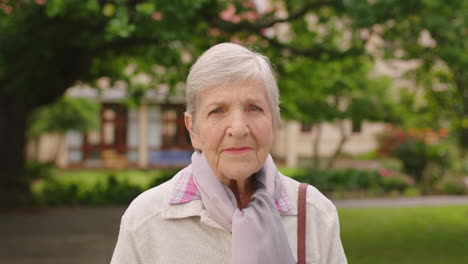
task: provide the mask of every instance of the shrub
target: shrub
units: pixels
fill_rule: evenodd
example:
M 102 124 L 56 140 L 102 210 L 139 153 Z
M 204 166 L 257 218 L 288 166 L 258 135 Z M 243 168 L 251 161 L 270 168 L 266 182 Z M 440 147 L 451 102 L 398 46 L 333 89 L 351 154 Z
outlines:
M 419 189 L 415 187 L 410 187 L 406 189 L 403 194 L 405 195 L 403 196 L 410 197 L 416 197 L 421 195 L 421 193 L 420 189 Z
M 80 199 L 78 194 L 79 192 L 79 185 L 75 183 L 69 184 L 65 184 L 53 178 L 45 179 L 44 187 L 41 192 L 36 198 L 38 201 L 40 203 L 54 206 L 68 204 L 66 205 L 78 204 Z
M 165 169 L 160 171 L 160 175 L 154 179 L 152 183 L 150 183 L 150 187 L 158 186 L 159 185 L 169 180 L 181 170 L 176 168 L 175 168 L 171 168 L 169 169 Z
M 413 185 L 412 180 L 403 174 L 399 174 L 389 170 L 383 169 L 379 171 L 375 171 L 351 169 L 329 170 L 305 169 L 294 171 L 290 170 L 290 177 L 301 182 L 306 182 L 314 186 L 322 192 L 329 195 L 333 195 L 335 198 L 347 196 L 344 194 L 351 195 L 362 194 L 363 191 L 373 195 L 381 195 L 393 193 L 402 193 Z
M 393 176 L 391 177 L 383 177 L 382 176 L 380 185 L 385 192 L 388 192 L 397 191 L 400 193 L 404 193 L 405 190 L 409 187 L 410 187 L 410 183 L 407 178 L 406 178 L 402 176 Z
M 90 186 L 79 182 L 68 182 L 64 181 L 59 178 L 49 178 L 44 180 L 42 190 L 36 194 L 36 200 L 40 203 L 53 206 L 62 205 L 93 205 L 116 204 L 127 204 L 143 191 L 141 187 L 129 184 L 128 181 L 117 181 L 115 175 L 110 175 L 105 183 L 99 182 Z
M 105 183 L 100 182 L 92 188 L 85 191 L 82 196 L 80 200 L 81 204 L 91 205 L 95 205 L 114 204 L 112 205 L 128 204 L 134 199 L 141 193 L 145 190 L 145 189 L 137 185 L 130 183 L 127 179 L 118 181 L 115 174 L 111 174 L 107 179 Z
M 55 173 L 55 169 L 56 171 L 55 165 L 52 163 L 47 163 L 36 161 L 28 161 L 26 165 L 26 177 L 28 181 L 30 183 L 36 180 L 42 179 L 46 179 L 52 177 Z
M 393 156 L 401 161 L 404 172 L 413 177 L 416 182 L 419 183 L 425 180 L 424 177 L 430 164 L 436 165 L 444 171 L 450 167 L 452 161 L 452 157 L 448 145 L 444 144 L 443 140 L 446 136 L 446 130 L 440 130 L 436 132 L 431 129 L 416 129 L 404 130 L 399 128 L 391 127 L 378 137 L 379 141 L 379 153 L 389 156 Z M 431 177 L 430 181 L 434 180 Z
M 463 183 L 463 182 L 458 181 L 455 179 L 446 179 L 448 180 L 444 180 L 441 185 L 442 192 L 447 194 L 454 195 L 461 195 L 465 194 L 466 190 L 465 186 Z
M 308 169 L 306 170 L 298 171 L 293 175 L 288 175 L 291 177 L 297 180 L 297 181 L 306 182 L 313 185 L 323 192 L 329 193 L 339 189 L 349 191 L 368 189 L 371 185 L 377 184 L 379 176 L 377 172 L 352 169 L 338 170 L 328 170 Z
M 35 192 L 36 200 L 40 203 L 53 206 L 62 205 L 125 205 L 129 203 L 145 190 L 158 185 L 172 178 L 180 169 L 167 169 L 159 171 L 151 171 L 146 175 L 155 179 L 150 182 L 143 184 L 140 182 L 130 182 L 128 177 L 123 177 L 114 172 L 98 175 L 96 180 L 89 182 L 81 177 L 65 178 L 67 177 L 44 177 L 41 183 L 42 187 Z M 153 173 L 158 174 L 154 178 Z

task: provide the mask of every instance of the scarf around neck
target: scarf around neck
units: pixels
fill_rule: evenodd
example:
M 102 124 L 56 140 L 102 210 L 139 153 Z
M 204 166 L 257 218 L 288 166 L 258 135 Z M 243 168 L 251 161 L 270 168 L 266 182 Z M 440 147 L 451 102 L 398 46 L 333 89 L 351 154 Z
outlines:
M 231 264 L 256 264 L 260 263 L 279 264 L 287 264 L 295 262 L 275 201 L 279 199 L 282 188 L 281 179 L 271 156 L 269 154 L 261 170 L 254 174 L 258 187 L 246 208 L 238 209 L 236 198 L 231 190 L 219 180 L 211 168 L 203 153 L 193 153 L 192 160 L 194 180 L 200 192 L 202 202 L 208 215 L 212 218 L 226 230 L 232 234 L 232 249 Z

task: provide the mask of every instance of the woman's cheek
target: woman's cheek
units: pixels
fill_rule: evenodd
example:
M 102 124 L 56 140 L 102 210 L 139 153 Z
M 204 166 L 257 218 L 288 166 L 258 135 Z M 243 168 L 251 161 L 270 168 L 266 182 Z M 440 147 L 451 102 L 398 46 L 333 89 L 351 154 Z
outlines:
M 214 152 L 218 152 L 220 144 L 222 137 L 222 128 L 221 124 L 218 125 L 215 123 L 209 125 L 205 131 L 206 132 L 204 136 L 205 138 L 205 144 L 206 144 L 209 151 Z

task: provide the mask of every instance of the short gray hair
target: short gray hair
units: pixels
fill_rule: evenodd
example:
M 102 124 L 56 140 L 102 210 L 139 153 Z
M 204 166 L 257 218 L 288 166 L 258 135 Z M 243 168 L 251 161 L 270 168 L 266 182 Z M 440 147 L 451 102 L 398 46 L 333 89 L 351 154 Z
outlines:
M 269 60 L 266 56 L 250 50 L 240 45 L 229 43 L 222 43 L 214 46 L 209 49 L 202 54 L 191 68 L 186 83 L 186 89 L 187 113 L 194 116 L 196 108 L 197 94 L 204 89 L 225 85 L 229 83 L 250 82 L 256 82 L 265 87 L 267 91 L 267 100 L 272 113 L 272 119 L 273 126 L 276 130 L 280 120 L 279 109 L 279 91 L 275 77 L 275 73 Z

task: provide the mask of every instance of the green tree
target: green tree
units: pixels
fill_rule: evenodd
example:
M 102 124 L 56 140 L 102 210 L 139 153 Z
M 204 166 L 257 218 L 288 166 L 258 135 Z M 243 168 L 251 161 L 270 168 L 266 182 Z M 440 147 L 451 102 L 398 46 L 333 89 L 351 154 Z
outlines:
M 99 127 L 99 114 L 100 104 L 97 102 L 81 98 L 73 98 L 65 96 L 53 104 L 44 106 L 38 109 L 31 115 L 31 119 L 28 128 L 29 129 L 28 134 L 35 137 L 48 133 L 52 133 L 56 132 L 60 133 L 64 133 L 70 130 L 85 132 Z
M 466 154 L 468 150 L 468 57 L 467 49 L 468 42 L 468 2 L 463 0 L 445 1 L 441 0 L 419 1 L 372 1 L 376 3 L 370 5 L 357 0 L 351 1 L 353 8 L 352 12 L 354 17 L 360 16 L 364 18 L 356 21 L 358 27 L 370 28 L 374 25 L 379 25 L 382 30 L 381 35 L 385 40 L 384 49 L 388 58 L 398 58 L 404 60 L 418 59 L 420 66 L 409 74 L 424 91 L 423 103 L 409 99 L 411 105 L 425 125 L 433 126 L 441 121 L 450 121 L 453 130 L 457 135 L 459 146 Z M 411 98 L 421 91 L 412 91 Z
M 35 109 L 54 102 L 62 96 L 66 89 L 78 81 L 92 83 L 99 77 L 106 76 L 114 80 L 125 78 L 124 69 L 131 65 L 135 66 L 134 75 L 143 72 L 154 77 L 152 84 L 164 81 L 173 89 L 178 81 L 185 79 L 188 67 L 196 55 L 215 43 L 236 39 L 245 40 L 253 36 L 259 47 L 266 49 L 270 44 L 285 50 L 313 55 L 324 52 L 339 57 L 341 52 L 319 46 L 304 50 L 281 44 L 274 38 L 268 38 L 262 31 L 281 22 L 292 21 L 304 16 L 308 11 L 323 7 L 325 3 L 309 4 L 305 2 L 297 2 L 288 18 L 278 19 L 272 11 L 260 17 L 248 18 L 254 8 L 245 1 L 232 1 L 237 13 L 229 19 L 223 11 L 232 3 L 226 1 L 204 0 L 181 1 L 159 0 L 142 0 L 138 1 L 122 0 L 19 0 L 15 1 L 2 1 L 0 16 L 0 97 L 0 135 L 6 142 L 0 153 L 0 198 L 3 207 L 28 203 L 29 191 L 24 175 L 24 162 L 25 135 L 28 118 Z M 136 97 L 143 95 L 141 86 L 128 86 L 130 93 Z M 165 68 L 163 72 L 153 70 L 155 65 Z
M 144 1 L 52 0 L 46 1 L 19 0 L 15 1 L 2 1 L 0 13 L 0 136 L 5 143 L 0 153 L 0 207 L 9 207 L 29 203 L 30 197 L 24 171 L 25 157 L 24 153 L 28 118 L 35 109 L 54 102 L 62 96 L 67 88 L 79 81 L 93 83 L 98 77 L 107 76 L 115 80 L 121 77 L 125 68 L 132 63 L 136 66 L 135 74 L 139 72 L 154 73 L 151 69 L 155 65 L 165 66 L 171 83 L 185 75 L 189 61 L 182 60 L 182 52 L 197 54 L 209 45 L 203 37 L 207 28 L 202 15 L 209 15 L 211 11 L 219 8 L 214 1 Z M 208 4 L 213 8 L 206 8 Z
M 48 133 L 59 133 L 61 138 L 57 148 L 57 153 L 55 159 L 57 159 L 58 152 L 63 144 L 65 139 L 64 134 L 68 131 L 72 130 L 76 131 L 85 132 L 99 128 L 100 119 L 99 121 L 100 113 L 99 115 L 100 106 L 98 102 L 87 100 L 89 99 L 77 98 L 73 98 L 65 96 L 52 104 L 44 106 L 36 110 L 31 114 L 28 126 L 28 135 L 36 140 L 42 135 Z
M 394 19 L 395 29 L 402 30 L 404 43 L 413 38 L 409 25 L 414 14 L 422 15 L 437 13 L 440 19 L 454 16 L 450 11 L 439 12 L 437 7 L 418 9 L 423 4 L 419 1 L 390 1 L 274 0 L 270 9 L 256 12 L 251 0 L 226 1 L 222 0 L 36 0 L 2 0 L 0 10 L 0 135 L 5 142 L 0 154 L 0 196 L 1 206 L 13 206 L 27 202 L 29 195 L 28 187 L 24 179 L 24 152 L 27 121 L 34 110 L 58 100 L 67 88 L 79 81 L 93 85 L 97 78 L 106 76 L 114 80 L 122 79 L 128 81 L 128 90 L 133 97 L 140 98 L 148 87 L 164 83 L 174 90 L 178 82 L 184 80 L 189 66 L 201 52 L 216 43 L 227 41 L 242 41 L 250 44 L 268 55 L 278 67 L 285 110 L 311 122 L 331 119 L 340 120 L 349 116 L 359 124 L 359 119 L 372 119 L 364 116 L 363 105 L 373 104 L 383 107 L 375 96 L 385 86 L 382 81 L 365 77 L 373 58 L 366 52 L 365 45 L 368 40 L 360 35 L 361 30 Z M 151 81 L 146 86 L 136 85 L 127 80 L 140 73 L 150 75 Z M 285 25 L 288 29 L 285 34 L 271 34 L 271 28 Z M 451 5 L 453 11 L 463 15 L 463 9 L 455 10 L 461 5 L 466 9 L 466 4 L 459 0 L 459 6 Z M 298 107 L 294 107 L 298 94 L 307 95 L 311 100 L 297 101 Z M 360 94 L 360 87 L 372 87 L 376 85 L 381 88 L 373 90 L 369 88 Z M 123 71 L 130 65 L 135 66 L 130 76 Z M 465 45 L 456 47 L 466 47 L 466 31 L 460 26 Z M 338 104 L 326 96 L 339 97 Z M 309 111 L 313 106 L 312 111 L 323 109 L 316 115 Z M 336 108 L 343 101 L 347 108 Z M 367 93 L 375 98 L 367 102 Z M 423 1 L 427 6 L 431 3 L 440 1 Z M 459 64 L 457 72 L 466 68 Z M 460 19 L 449 20 L 456 25 Z M 349 73 L 358 79 L 347 77 Z M 390 30 L 386 35 L 391 40 Z M 439 36 L 430 32 L 435 39 Z M 297 81 L 291 79 L 297 75 Z
M 284 102 L 283 112 L 285 117 L 300 121 L 306 124 L 313 125 L 317 131 L 318 135 L 315 139 L 313 147 L 314 153 L 318 153 L 318 147 L 321 136 L 321 122 L 335 122 L 339 130 L 340 136 L 334 152 L 327 162 L 327 167 L 331 167 L 341 152 L 344 145 L 350 137 L 352 132 L 345 128 L 345 120 L 352 120 L 352 131 L 359 131 L 363 121 L 379 122 L 397 122 L 399 118 L 395 117 L 395 102 L 389 94 L 389 79 L 382 77 L 368 77 L 372 63 L 363 57 L 350 57 L 337 61 L 315 61 L 311 59 L 300 62 L 295 62 L 285 65 L 283 76 L 280 80 Z M 313 167 L 320 167 L 318 156 L 314 155 Z

